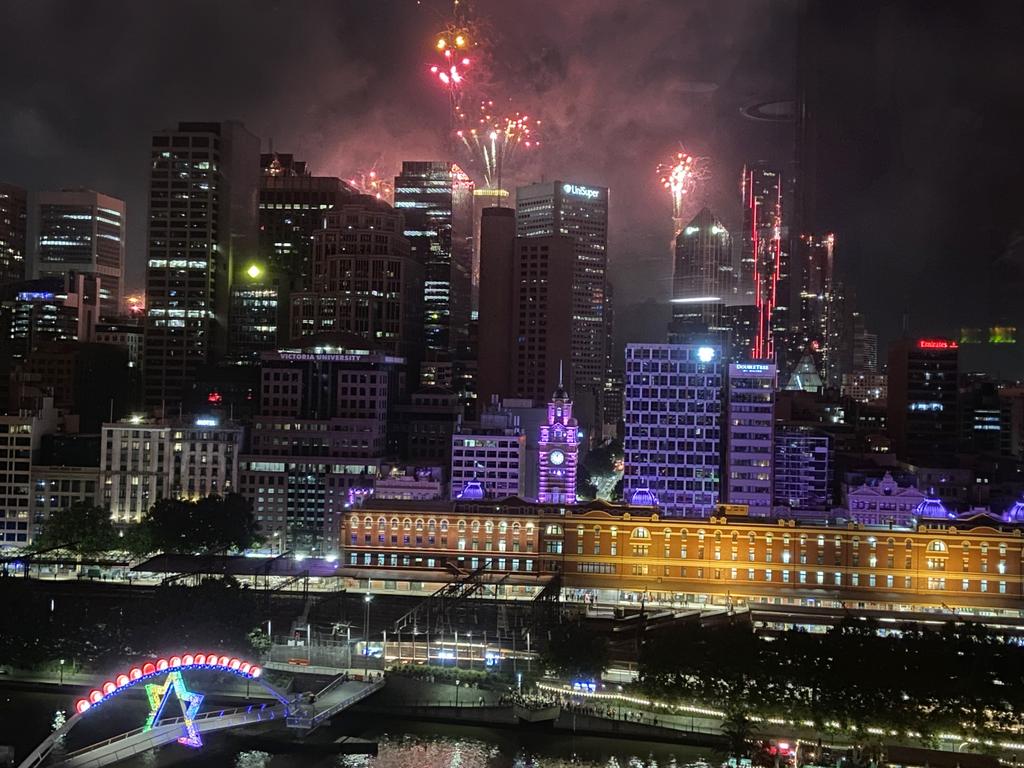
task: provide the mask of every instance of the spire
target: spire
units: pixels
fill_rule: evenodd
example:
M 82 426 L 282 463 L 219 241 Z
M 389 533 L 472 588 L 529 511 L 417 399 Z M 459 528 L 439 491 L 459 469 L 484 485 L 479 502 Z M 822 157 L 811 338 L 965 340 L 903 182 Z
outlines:
M 563 361 L 560 359 L 559 368 L 559 380 L 558 385 L 552 397 L 554 400 L 569 401 L 569 395 L 564 386 L 563 369 Z
M 563 382 L 563 361 L 564 360 L 560 359 L 559 366 L 559 380 L 558 389 L 564 389 Z

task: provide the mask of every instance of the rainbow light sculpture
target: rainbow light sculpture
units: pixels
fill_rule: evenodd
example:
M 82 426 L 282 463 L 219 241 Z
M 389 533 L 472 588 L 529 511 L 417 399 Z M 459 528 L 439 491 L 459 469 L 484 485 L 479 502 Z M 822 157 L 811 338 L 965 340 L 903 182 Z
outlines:
M 261 667 L 236 657 L 214 653 L 190 652 L 144 663 L 118 675 L 107 681 L 76 702 L 75 711 L 80 715 L 118 695 L 127 689 L 141 683 L 147 685 L 147 696 L 150 682 L 162 675 L 190 670 L 224 671 L 246 679 L 258 679 L 262 673 Z M 182 690 L 187 694 L 191 693 L 182 682 Z M 181 699 L 182 694 L 176 691 Z M 190 719 L 187 712 L 186 719 Z
M 150 706 L 150 712 L 143 730 L 147 731 L 154 727 L 162 712 L 168 698 L 167 694 L 171 689 L 181 704 L 185 734 L 176 740 L 183 745 L 195 748 L 202 746 L 202 741 L 194 721 L 204 697 L 201 693 L 189 691 L 179 669 L 168 673 L 167 678 L 163 685 L 147 683 L 145 687 Z

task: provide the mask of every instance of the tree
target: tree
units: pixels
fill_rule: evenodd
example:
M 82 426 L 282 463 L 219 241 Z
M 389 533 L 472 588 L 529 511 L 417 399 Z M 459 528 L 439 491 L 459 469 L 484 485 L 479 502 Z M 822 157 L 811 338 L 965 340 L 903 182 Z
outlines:
M 617 440 L 610 439 L 597 446 L 587 453 L 581 464 L 581 476 L 585 475 L 589 483 L 593 488 L 597 499 L 612 500 L 617 483 L 622 477 L 623 446 Z
M 42 533 L 36 537 L 33 547 L 36 551 L 59 549 L 70 551 L 80 556 L 93 555 L 118 548 L 118 538 L 110 517 L 109 511 L 101 507 L 79 502 L 67 508 L 53 511 L 45 522 Z
M 545 666 L 564 676 L 575 678 L 597 679 L 608 665 L 609 659 L 607 639 L 586 626 L 582 620 L 561 625 L 551 630 L 550 638 L 541 658 Z
M 249 549 L 258 541 L 257 528 L 249 502 L 237 494 L 230 494 L 225 497 L 211 496 L 195 501 L 175 499 L 162 499 L 151 508 L 140 524 L 141 530 L 136 537 L 139 546 L 167 553 L 207 553 Z

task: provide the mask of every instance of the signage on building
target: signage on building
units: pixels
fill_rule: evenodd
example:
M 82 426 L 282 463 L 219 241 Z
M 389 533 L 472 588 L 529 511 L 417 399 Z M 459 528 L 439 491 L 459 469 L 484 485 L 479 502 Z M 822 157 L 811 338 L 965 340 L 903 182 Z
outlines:
M 766 373 L 770 372 L 771 364 L 751 363 L 737 363 L 733 365 L 736 371 L 744 373 Z
M 600 197 L 600 190 L 569 183 L 563 184 L 563 190 L 566 194 L 593 199 Z
M 925 349 L 938 350 L 949 349 L 957 349 L 959 344 L 955 341 L 940 339 L 920 339 L 918 342 L 918 349 Z

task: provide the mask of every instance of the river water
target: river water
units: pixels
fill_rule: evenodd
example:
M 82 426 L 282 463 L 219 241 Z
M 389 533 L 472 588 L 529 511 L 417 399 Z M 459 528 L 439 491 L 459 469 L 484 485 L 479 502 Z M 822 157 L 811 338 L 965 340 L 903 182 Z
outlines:
M 351 735 L 379 742 L 378 756 L 277 753 L 273 748 L 247 749 L 225 733 L 208 735 L 204 748 L 196 750 L 173 744 L 119 765 L 129 768 L 163 768 L 176 765 L 212 768 L 559 768 L 566 765 L 587 768 L 675 768 L 712 754 L 702 748 L 514 729 L 497 729 L 360 717 L 352 714 L 339 716 L 329 732 L 332 737 Z M 63 694 L 0 690 L 0 744 L 14 745 L 19 761 L 50 732 L 55 710 L 69 707 L 70 697 Z M 145 717 L 146 707 L 140 700 L 121 703 L 114 700 L 105 705 L 101 719 L 93 713 L 71 732 L 69 750 L 140 726 Z

